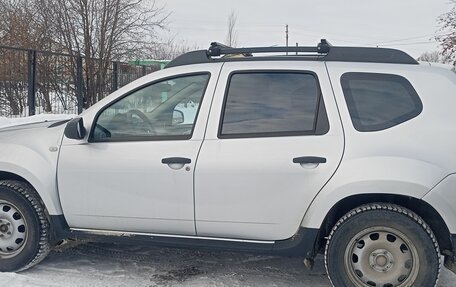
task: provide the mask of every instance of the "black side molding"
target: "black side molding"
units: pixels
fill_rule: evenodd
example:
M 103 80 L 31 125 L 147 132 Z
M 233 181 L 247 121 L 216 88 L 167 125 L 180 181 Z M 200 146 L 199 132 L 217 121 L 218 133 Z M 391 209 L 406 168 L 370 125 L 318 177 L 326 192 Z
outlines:
M 48 126 L 47 128 L 52 128 L 60 126 L 70 121 L 70 119 L 66 119 L 68 120 L 63 120 L 55 122 Z
M 222 250 L 229 251 L 250 252 L 254 253 L 294 257 L 299 257 L 312 258 L 316 256 L 318 249 L 319 229 L 307 228 L 300 227 L 297 233 L 292 237 L 288 239 L 276 241 L 270 244 L 219 240 L 201 239 L 191 239 L 175 237 L 165 237 L 145 235 L 130 235 L 126 236 L 108 235 L 99 235 L 84 231 L 71 231 L 63 215 L 50 216 L 50 225 L 51 229 L 50 240 L 55 244 L 64 239 L 88 240 L 96 242 L 108 242 L 130 244 L 141 244 L 157 246 L 184 248 L 191 248 L 203 250 Z
M 456 274 L 456 255 L 455 257 L 456 251 L 456 234 L 451 234 L 451 240 L 452 246 L 451 255 L 445 255 L 444 266 L 451 271 Z

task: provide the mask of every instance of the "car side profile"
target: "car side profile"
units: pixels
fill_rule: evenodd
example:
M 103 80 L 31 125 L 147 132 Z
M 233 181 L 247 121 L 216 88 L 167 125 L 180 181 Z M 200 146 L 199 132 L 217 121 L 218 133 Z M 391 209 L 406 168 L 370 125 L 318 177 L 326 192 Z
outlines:
M 456 129 L 455 96 L 456 74 L 448 69 L 417 62 L 406 53 L 393 49 L 332 46 L 324 39 L 315 47 L 230 48 L 213 42 L 209 49 L 187 53 L 170 62 L 166 68 L 141 78 L 106 97 L 69 122 L 45 122 L 0 129 L 0 272 L 23 271 L 42 261 L 54 245 L 67 238 L 97 240 L 123 240 L 167 246 L 224 249 L 298 256 L 310 267 L 317 253 L 323 253 L 329 278 L 333 286 L 436 286 L 444 256 L 446 267 L 455 273 L 456 231 Z

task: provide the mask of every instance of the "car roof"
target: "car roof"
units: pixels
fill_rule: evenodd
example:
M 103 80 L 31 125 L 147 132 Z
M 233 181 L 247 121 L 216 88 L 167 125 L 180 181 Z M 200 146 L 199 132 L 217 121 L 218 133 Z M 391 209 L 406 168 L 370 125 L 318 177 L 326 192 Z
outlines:
M 383 63 L 419 65 L 419 63 L 412 57 L 406 53 L 400 50 L 385 48 L 357 47 L 332 46 L 327 40 L 323 39 L 318 45 L 313 47 L 305 47 L 301 46 L 291 47 L 258 47 L 236 48 L 228 47 L 220 43 L 212 42 L 208 50 L 200 50 L 189 52 L 178 57 L 169 63 L 165 68 L 194 64 L 220 62 L 243 61 L 281 61 L 285 60 L 296 61 L 329 61 L 352 62 Z M 252 56 L 255 54 L 262 54 L 259 56 Z M 266 57 L 265 54 L 271 54 Z

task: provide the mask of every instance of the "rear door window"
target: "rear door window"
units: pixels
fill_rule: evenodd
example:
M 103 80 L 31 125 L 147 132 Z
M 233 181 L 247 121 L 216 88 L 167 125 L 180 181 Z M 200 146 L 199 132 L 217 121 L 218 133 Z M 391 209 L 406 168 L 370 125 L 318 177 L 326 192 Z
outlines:
M 316 125 L 317 113 L 320 100 L 320 91 L 316 76 L 310 73 L 288 72 L 244 72 L 231 74 L 226 95 L 219 134 L 219 138 L 232 137 L 277 136 L 314 134 Z

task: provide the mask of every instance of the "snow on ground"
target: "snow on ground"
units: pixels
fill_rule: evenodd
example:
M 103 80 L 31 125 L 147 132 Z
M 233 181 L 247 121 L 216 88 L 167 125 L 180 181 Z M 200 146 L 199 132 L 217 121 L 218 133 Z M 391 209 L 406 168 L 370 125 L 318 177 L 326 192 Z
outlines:
M 20 125 L 29 123 L 40 122 L 49 121 L 64 120 L 73 118 L 76 115 L 66 114 L 39 114 L 32 116 L 26 117 L 10 118 L 0 117 L 0 128 L 12 126 L 16 125 Z
M 315 287 L 329 287 L 330 283 L 327 278 L 322 257 L 318 257 L 312 271 L 306 270 L 300 258 L 291 258 L 228 252 L 203 251 L 184 249 L 172 249 L 134 245 L 126 245 L 102 243 L 87 243 L 61 253 L 53 252 L 41 263 L 32 269 L 18 274 L 8 273 L 0 273 L 0 287 L 23 287 L 27 286 L 50 287 L 64 286 L 71 287 L 87 286 L 96 287 L 110 287 L 133 286 L 141 287 L 164 286 L 290 286 Z M 444 269 L 438 287 L 445 287 L 456 286 L 456 276 Z

